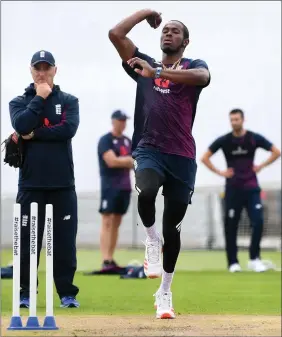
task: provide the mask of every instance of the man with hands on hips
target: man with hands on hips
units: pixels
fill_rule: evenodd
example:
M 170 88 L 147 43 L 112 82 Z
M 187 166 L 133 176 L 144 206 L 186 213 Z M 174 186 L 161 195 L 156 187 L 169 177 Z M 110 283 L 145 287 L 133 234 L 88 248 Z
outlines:
M 242 270 L 238 258 L 237 235 L 238 227 L 242 210 L 246 208 L 252 229 L 251 241 L 249 248 L 249 257 L 248 268 L 253 271 L 258 272 L 265 272 L 269 267 L 261 258 L 260 248 L 263 231 L 263 207 L 260 195 L 261 189 L 258 182 L 257 175 L 262 169 L 271 164 L 280 157 L 280 150 L 270 141 L 260 134 L 244 129 L 245 115 L 242 109 L 236 108 L 230 111 L 229 115 L 232 131 L 214 140 L 202 157 L 202 162 L 213 172 L 225 178 L 226 178 L 225 191 L 224 230 L 226 246 L 227 265 L 230 272 L 239 272 Z M 227 170 L 220 170 L 214 166 L 210 158 L 220 149 L 223 151 L 227 164 Z M 260 165 L 254 165 L 255 153 L 259 147 L 271 153 L 268 159 Z

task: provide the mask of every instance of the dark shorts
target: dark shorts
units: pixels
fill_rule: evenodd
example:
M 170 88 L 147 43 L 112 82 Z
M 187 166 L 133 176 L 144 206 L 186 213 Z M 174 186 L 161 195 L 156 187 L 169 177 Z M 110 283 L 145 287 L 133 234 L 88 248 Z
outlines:
M 177 155 L 162 153 L 152 148 L 138 147 L 133 153 L 135 173 L 144 169 L 153 169 L 164 178 L 163 189 L 162 194 L 166 197 L 188 204 L 191 204 L 191 200 L 194 190 L 197 167 L 196 160 Z
M 111 189 L 101 190 L 101 198 L 99 212 L 103 214 L 118 214 L 122 215 L 126 213 L 128 209 L 130 203 L 131 191 L 117 190 Z

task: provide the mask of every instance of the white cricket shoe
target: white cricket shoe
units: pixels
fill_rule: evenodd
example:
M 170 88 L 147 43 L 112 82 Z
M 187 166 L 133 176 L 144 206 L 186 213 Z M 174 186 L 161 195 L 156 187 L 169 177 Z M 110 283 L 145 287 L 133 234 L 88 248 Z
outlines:
M 241 272 L 242 270 L 240 265 L 238 264 L 240 263 L 235 263 L 231 265 L 230 264 L 229 271 L 230 272 L 232 273 L 237 272 Z
M 265 262 L 261 260 L 257 258 L 258 259 L 253 260 L 249 260 L 248 265 L 248 269 L 255 272 L 264 272 L 270 269 L 274 269 L 272 264 L 268 263 L 263 263 Z
M 160 290 L 159 289 L 155 295 L 154 294 L 155 298 L 156 318 L 159 319 L 171 319 L 175 318 L 175 314 L 172 303 L 172 294 L 169 290 L 169 292 L 164 292 Z
M 161 277 L 162 273 L 162 241 L 160 237 L 158 237 L 158 239 L 154 241 L 149 240 L 149 238 L 146 239 L 145 246 L 145 251 L 144 268 L 144 272 L 147 277 L 151 279 Z

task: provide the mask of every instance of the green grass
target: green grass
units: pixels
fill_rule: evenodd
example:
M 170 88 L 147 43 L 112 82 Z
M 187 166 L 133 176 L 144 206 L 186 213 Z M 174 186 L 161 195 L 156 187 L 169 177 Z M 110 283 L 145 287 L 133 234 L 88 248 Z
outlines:
M 175 311 L 181 314 L 250 314 L 281 315 L 281 273 L 272 271 L 262 274 L 247 272 L 239 274 L 231 274 L 227 272 L 224 252 L 190 251 L 183 251 L 180 256 L 172 288 Z M 82 271 L 100 267 L 100 254 L 96 251 L 78 250 L 78 271 L 75 277 L 75 284 L 81 289 L 77 298 L 82 306 L 78 309 L 65 309 L 59 308 L 59 300 L 54 290 L 54 296 L 55 314 L 105 314 L 110 315 L 131 314 L 150 314 L 154 313 L 153 303 L 154 299 L 152 295 L 157 290 L 160 280 L 122 280 L 115 276 L 84 276 Z M 11 315 L 12 291 L 12 280 L 2 280 L 2 315 Z M 44 314 L 45 306 L 45 274 L 44 255 L 42 255 L 39 273 L 38 312 Z M 126 264 L 131 260 L 136 259 L 142 262 L 145 252 L 136 250 L 119 250 L 116 255 L 116 260 L 122 264 Z M 265 252 L 262 258 L 272 260 L 277 266 L 281 266 L 281 254 L 277 252 Z M 11 260 L 11 251 L 5 249 L 2 253 L 1 262 L 3 266 Z M 242 267 L 246 267 L 247 257 L 247 252 L 241 252 L 239 256 Z M 28 310 L 22 310 L 23 314 L 28 314 Z

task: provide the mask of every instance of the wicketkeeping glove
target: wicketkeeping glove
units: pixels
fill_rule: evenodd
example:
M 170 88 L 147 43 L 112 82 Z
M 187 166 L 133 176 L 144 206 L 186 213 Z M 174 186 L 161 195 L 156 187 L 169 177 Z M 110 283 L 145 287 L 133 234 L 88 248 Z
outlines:
M 4 163 L 9 165 L 9 166 L 17 168 L 21 168 L 22 167 L 23 159 L 23 140 L 20 135 L 15 132 L 14 133 L 10 135 L 7 139 L 3 141 L 1 145 L 4 144 L 4 148 L 2 151 L 6 150 L 5 151 Z

